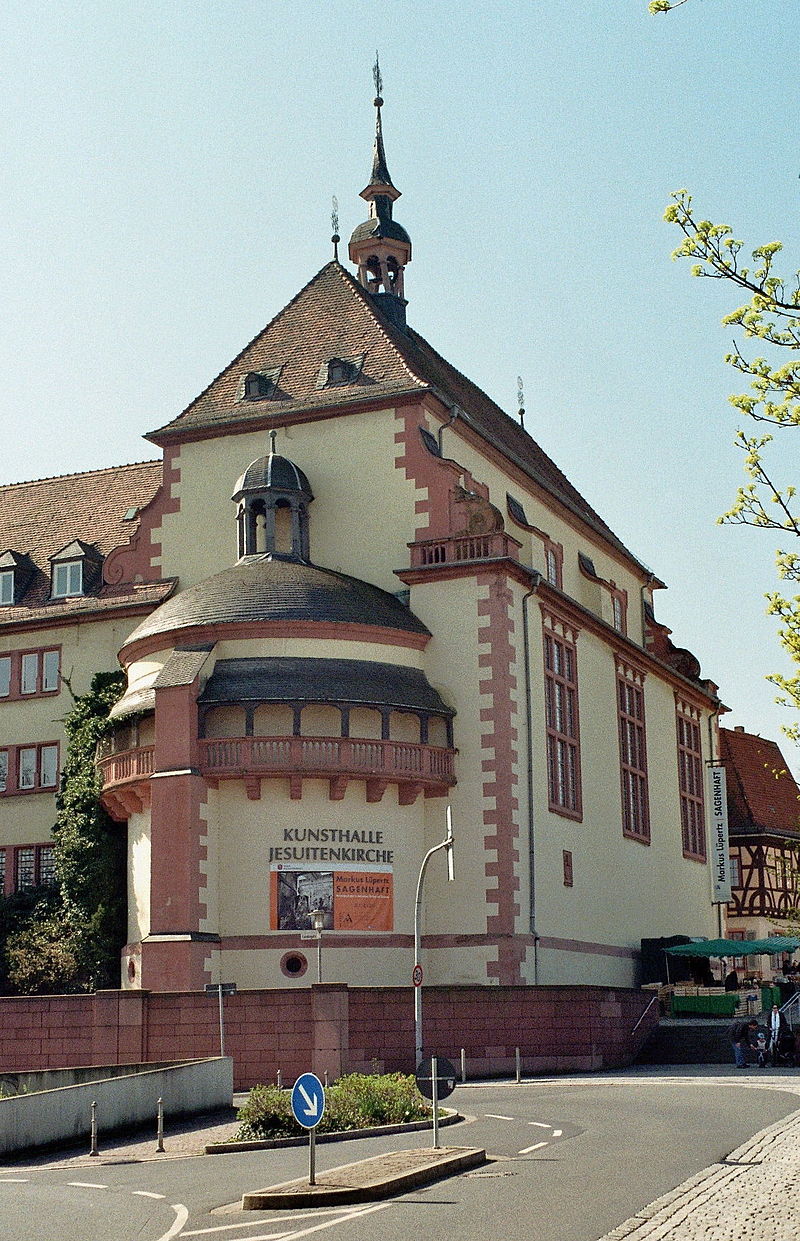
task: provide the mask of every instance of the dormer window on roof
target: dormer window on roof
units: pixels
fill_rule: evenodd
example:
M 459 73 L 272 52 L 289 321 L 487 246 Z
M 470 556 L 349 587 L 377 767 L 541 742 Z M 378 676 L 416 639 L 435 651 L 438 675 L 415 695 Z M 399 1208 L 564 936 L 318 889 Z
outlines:
M 94 547 L 76 539 L 51 558 L 51 598 L 67 598 L 81 596 L 92 593 L 101 582 L 102 558 Z
M 8 549 L 0 557 L 0 606 L 9 606 L 19 602 L 25 591 L 35 570 L 33 564 L 28 556 Z
M 277 367 L 269 370 L 259 371 L 251 371 L 243 376 L 240 399 L 250 401 L 257 401 L 271 398 L 275 393 L 281 368 Z
M 317 389 L 336 386 L 344 386 L 354 383 L 361 374 L 365 354 L 347 358 L 332 357 L 321 364 L 317 382 Z

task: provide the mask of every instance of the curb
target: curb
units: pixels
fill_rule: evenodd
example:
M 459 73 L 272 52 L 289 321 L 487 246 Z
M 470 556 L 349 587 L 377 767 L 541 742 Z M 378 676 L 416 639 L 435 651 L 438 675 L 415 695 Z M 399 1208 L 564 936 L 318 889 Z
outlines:
M 433 1120 L 423 1120 L 404 1124 L 384 1125 L 352 1130 L 339 1131 L 316 1135 L 316 1145 L 352 1140 L 369 1137 L 389 1136 L 398 1134 L 432 1130 Z M 308 1130 L 302 1136 L 271 1139 L 223 1142 L 208 1144 L 202 1150 L 205 1155 L 213 1155 L 274 1149 L 308 1145 Z M 446 1110 L 446 1114 L 439 1118 L 439 1128 L 456 1124 L 464 1121 L 464 1117 L 456 1111 Z
M 401 1151 L 388 1155 L 381 1155 L 339 1167 L 320 1174 L 316 1184 L 312 1186 L 303 1178 L 244 1194 L 242 1198 L 242 1210 L 254 1210 L 342 1205 L 379 1200 L 421 1185 L 427 1184 L 488 1162 L 485 1150 L 474 1148 L 437 1148 L 439 1149 Z

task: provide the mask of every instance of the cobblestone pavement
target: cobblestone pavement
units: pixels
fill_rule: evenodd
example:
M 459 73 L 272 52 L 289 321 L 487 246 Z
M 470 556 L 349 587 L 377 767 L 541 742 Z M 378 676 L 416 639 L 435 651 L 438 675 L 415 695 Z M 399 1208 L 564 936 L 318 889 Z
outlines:
M 751 1138 L 723 1161 L 711 1166 L 655 1201 L 606 1235 L 599 1241 L 796 1241 L 800 1234 L 800 1110 Z

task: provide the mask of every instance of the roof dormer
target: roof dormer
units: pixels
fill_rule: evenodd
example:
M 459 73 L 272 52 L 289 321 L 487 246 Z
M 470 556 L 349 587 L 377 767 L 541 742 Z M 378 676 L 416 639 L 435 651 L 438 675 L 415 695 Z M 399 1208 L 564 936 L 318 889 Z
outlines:
M 101 583 L 103 558 L 95 547 L 77 538 L 50 558 L 51 570 L 51 599 L 71 598 L 94 594 Z
M 9 606 L 19 603 L 36 568 L 28 556 L 8 548 L 0 557 L 0 606 Z

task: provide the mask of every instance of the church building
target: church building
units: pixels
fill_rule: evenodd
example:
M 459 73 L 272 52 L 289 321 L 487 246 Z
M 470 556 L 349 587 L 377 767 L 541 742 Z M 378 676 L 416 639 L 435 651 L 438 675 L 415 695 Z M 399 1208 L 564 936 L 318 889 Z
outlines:
M 348 262 L 330 260 L 181 414 L 146 436 L 159 460 L 0 488 L 0 855 L 5 892 L 39 882 L 53 871 L 49 835 L 64 741 L 59 721 L 96 672 L 123 667 L 127 680 L 99 766 L 104 805 L 128 843 L 128 939 L 121 960 L 121 986 L 162 991 L 202 990 L 205 984 L 234 980 L 240 988 L 306 986 L 318 977 L 313 925 L 321 925 L 325 980 L 372 986 L 410 984 L 414 962 L 414 912 L 419 871 L 427 853 L 444 839 L 449 805 L 454 833 L 454 880 L 438 855 L 426 870 L 420 963 L 427 983 L 479 985 L 577 983 L 634 986 L 642 937 L 717 935 L 708 852 L 703 767 L 718 754 L 718 689 L 656 619 L 653 594 L 664 585 L 620 540 L 520 424 L 437 352 L 413 327 L 412 241 L 394 215 L 400 193 L 387 170 L 380 95 L 365 217 L 349 238 Z

